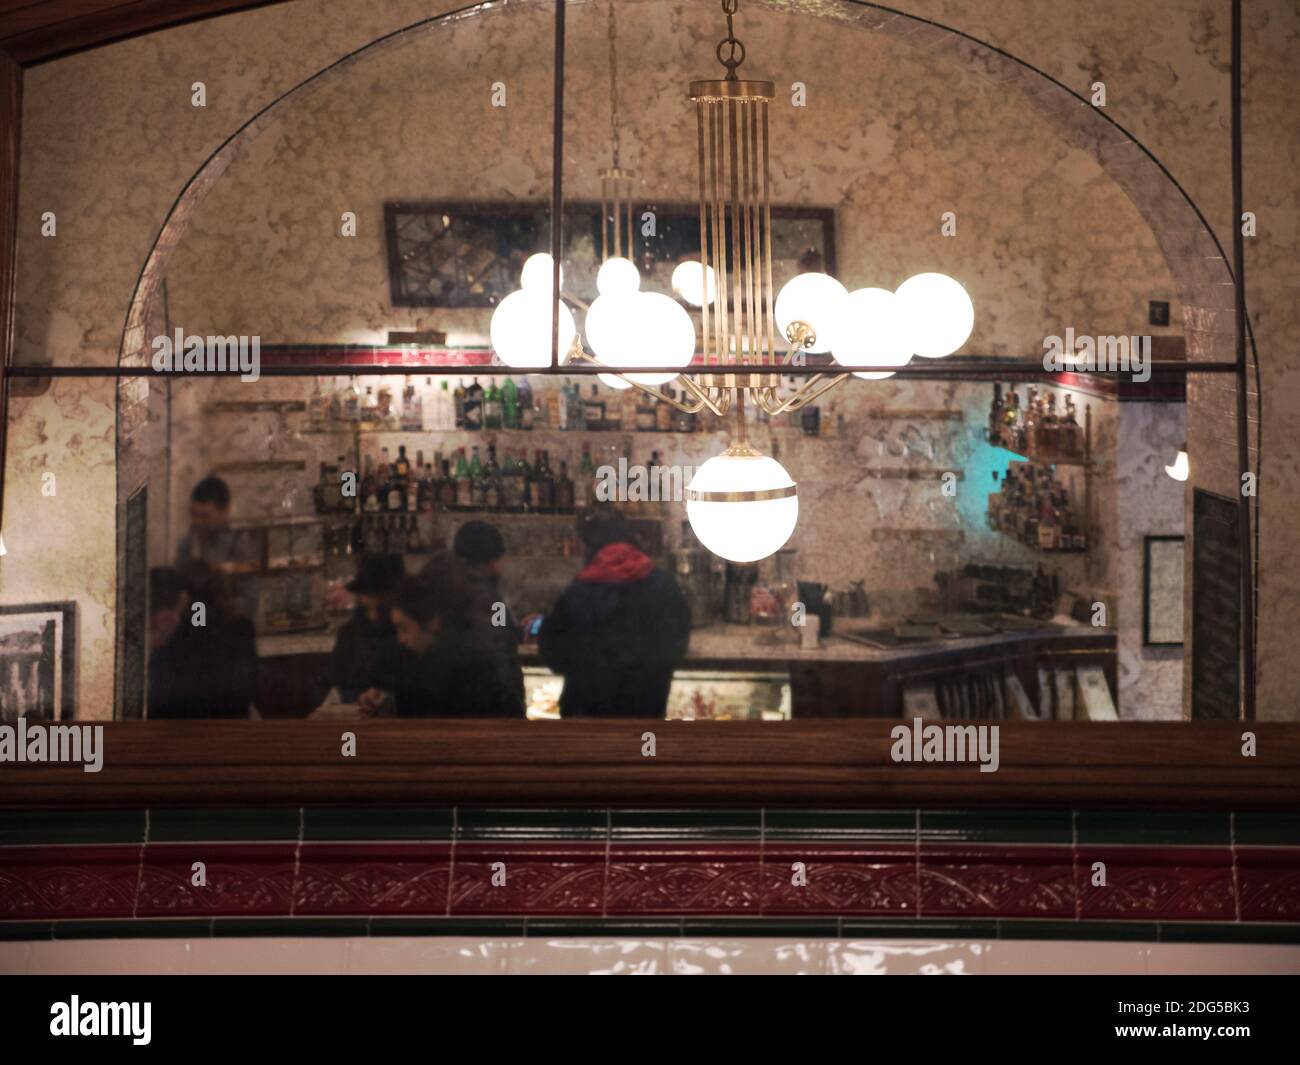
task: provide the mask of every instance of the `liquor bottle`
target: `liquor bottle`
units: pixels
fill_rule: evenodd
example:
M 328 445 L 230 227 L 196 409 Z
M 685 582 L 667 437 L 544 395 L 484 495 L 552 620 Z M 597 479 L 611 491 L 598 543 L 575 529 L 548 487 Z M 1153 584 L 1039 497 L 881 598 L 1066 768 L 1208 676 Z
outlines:
M 416 508 L 418 512 L 431 512 L 434 508 L 436 500 L 436 482 L 432 467 L 427 464 L 421 467 L 418 483 L 417 498 L 417 504 Z
M 584 419 L 586 428 L 590 431 L 597 431 L 605 429 L 605 405 L 599 396 L 597 384 L 592 383 L 591 388 L 591 394 L 584 404 Z
M 555 483 L 555 509 L 561 513 L 573 513 L 575 509 L 575 486 L 573 480 L 568 477 L 567 468 L 567 462 L 562 460 L 560 464 L 560 471 Z
M 809 404 L 802 409 L 801 416 L 801 427 L 805 435 L 818 436 L 821 432 L 821 410 L 816 404 Z
M 449 382 L 445 378 L 440 381 L 439 388 L 436 393 L 436 403 L 437 413 L 434 420 L 436 429 L 442 431 L 453 431 L 457 426 L 457 409 L 455 396 L 449 386 Z
M 484 507 L 489 510 L 499 510 L 501 505 L 501 471 L 497 461 L 495 443 L 488 445 L 488 459 L 483 472 L 484 491 L 483 500 Z
M 533 472 L 528 464 L 526 449 L 520 449 L 519 458 L 516 465 L 516 483 L 520 496 L 520 506 L 523 511 L 533 511 L 531 500 Z
M 418 476 L 411 476 L 406 483 L 406 489 L 405 510 L 409 513 L 414 514 L 418 512 L 420 508 L 420 490 L 421 486 Z
M 457 506 L 457 481 L 452 472 L 450 460 L 443 460 L 441 467 L 441 475 L 437 488 L 437 503 L 440 510 L 449 510 Z
M 1082 457 L 1083 447 L 1083 431 L 1077 420 L 1075 404 L 1072 396 L 1067 394 L 1064 398 L 1064 412 L 1059 427 L 1061 450 L 1073 456 Z
M 455 471 L 455 507 L 467 509 L 472 505 L 472 489 L 468 463 L 464 447 L 458 449 Z
M 536 416 L 533 389 L 526 375 L 520 383 L 518 395 L 519 427 L 523 430 L 533 430 Z
M 330 423 L 337 423 L 343 421 L 343 393 L 338 378 L 331 378 L 329 385 L 329 398 L 328 419 Z
M 555 427 L 561 431 L 568 431 L 576 427 L 570 423 L 570 415 L 569 392 L 567 385 L 561 384 L 558 390 L 554 391 Z
M 381 485 L 386 484 L 391 475 L 391 465 L 388 447 L 382 447 L 380 460 L 376 472 L 376 477 Z
M 543 453 L 540 449 L 535 451 L 535 458 L 528 485 L 529 495 L 529 508 L 535 512 L 543 512 L 549 509 L 549 487 L 543 465 Z
M 674 419 L 674 409 L 669 402 L 660 401 L 654 404 L 655 430 L 660 431 L 672 431 Z M 665 385 L 661 387 L 661 392 L 666 398 L 671 399 L 675 398 L 673 391 L 669 386 Z
M 362 396 L 355 377 L 351 377 L 343 397 L 343 419 L 348 422 L 356 423 L 360 421 L 362 415 L 361 408 Z
M 507 377 L 501 389 L 502 423 L 505 429 L 514 429 L 519 427 L 518 393 L 517 386 L 511 377 Z
M 479 508 L 484 507 L 484 497 L 483 466 L 479 454 L 479 446 L 473 446 L 471 457 L 468 467 L 468 472 L 470 484 L 471 506 Z
M 635 432 L 639 427 L 639 415 L 642 393 L 637 388 L 628 388 L 622 392 L 620 397 L 621 413 L 621 427 L 624 432 Z
M 321 388 L 320 378 L 315 378 L 313 385 L 313 391 L 308 402 L 308 416 L 310 426 L 315 429 L 322 429 L 328 424 L 329 414 L 330 398 Z
M 565 389 L 565 401 L 567 406 L 568 428 L 583 431 L 587 429 L 585 413 L 585 406 L 582 399 L 580 385 L 576 381 Z
M 466 391 L 463 408 L 464 426 L 465 430 L 480 430 L 483 426 L 484 409 L 483 390 L 476 377 Z
M 385 509 L 390 512 L 399 512 L 404 509 L 406 501 L 406 493 L 403 481 L 391 473 L 386 488 Z
M 1003 401 L 1002 387 L 1001 383 L 994 383 L 994 390 L 989 412 L 986 436 L 989 444 L 1000 445 L 1001 441 L 1000 427 Z
M 483 402 L 483 426 L 487 429 L 501 430 L 503 424 L 503 416 L 501 395 L 494 378 L 486 391 Z
M 519 498 L 516 482 L 516 465 L 512 454 L 507 451 L 500 470 L 499 504 L 500 508 L 505 511 L 513 511 L 519 508 Z
M 443 427 L 438 423 L 441 412 L 439 396 L 442 394 L 433 388 L 431 377 L 426 377 L 424 393 L 422 401 L 420 429 L 424 432 L 431 432 Z M 442 383 L 444 389 L 446 385 L 445 379 Z
M 1040 421 L 1042 414 L 1042 400 L 1036 388 L 1029 386 L 1028 391 L 1028 398 L 1021 425 L 1020 432 L 1024 442 L 1022 453 L 1030 456 L 1034 455 L 1043 442 L 1039 433 Z
M 1058 420 L 1055 408 L 1056 398 L 1054 392 L 1046 395 L 1046 407 L 1038 428 L 1038 438 L 1041 449 L 1046 453 L 1055 455 L 1060 449 L 1060 436 Z
M 422 400 L 408 376 L 405 381 L 402 397 L 401 418 L 401 426 L 404 431 L 419 431 L 423 425 Z
M 458 383 L 453 396 L 454 412 L 454 419 L 453 428 L 460 429 L 465 427 L 464 408 L 467 393 L 462 378 Z
M 1010 385 L 1002 413 L 1001 435 L 1002 446 L 1007 449 L 1022 453 L 1018 441 L 1020 426 L 1019 427 L 1020 409 L 1019 397 L 1014 385 Z
M 574 484 L 575 509 L 584 510 L 590 506 L 594 493 L 596 473 L 591 457 L 590 444 L 584 444 L 581 458 Z
M 399 445 L 399 453 L 393 469 L 393 472 L 396 478 L 403 480 L 407 479 L 410 475 L 410 462 L 406 455 L 406 445 Z
M 406 551 L 411 552 L 417 552 L 421 551 L 423 547 L 419 531 L 419 523 L 414 514 L 407 517 Z
M 606 399 L 603 404 L 604 411 L 602 423 L 602 429 L 614 432 L 622 431 L 624 427 L 623 418 L 624 407 L 622 395 L 617 394 Z M 635 416 L 633 414 L 633 424 L 626 427 L 630 429 L 634 428 Z

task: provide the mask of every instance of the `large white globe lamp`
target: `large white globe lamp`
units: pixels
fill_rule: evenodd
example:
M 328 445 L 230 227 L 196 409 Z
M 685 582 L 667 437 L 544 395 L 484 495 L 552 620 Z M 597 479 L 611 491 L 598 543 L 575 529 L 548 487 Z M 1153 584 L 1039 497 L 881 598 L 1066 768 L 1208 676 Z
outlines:
M 938 273 L 921 273 L 909 278 L 898 287 L 895 294 L 899 301 L 912 353 L 929 358 L 943 357 L 957 351 L 970 336 L 974 321 L 973 303 L 963 286 L 951 277 Z
M 775 301 L 774 312 L 782 338 L 790 341 L 790 327 L 796 323 L 801 323 L 811 329 L 815 335 L 815 342 L 804 350 L 815 353 L 830 351 L 829 337 L 848 291 L 841 282 L 827 274 L 814 272 L 797 275 L 782 288 Z
M 685 490 L 687 515 L 695 535 L 707 549 L 727 560 L 738 563 L 752 563 L 772 555 L 786 543 L 795 528 L 798 516 L 797 487 L 784 467 L 774 459 L 762 455 L 744 443 L 736 443 L 701 466 Z
M 553 305 L 548 286 L 544 289 L 524 288 L 508 294 L 494 310 L 490 324 L 490 339 L 493 350 L 504 364 L 516 369 L 533 370 L 550 367 Z M 572 313 L 562 301 L 559 306 L 559 330 L 558 347 L 562 363 L 576 335 L 576 327 Z
M 830 337 L 833 359 L 842 365 L 882 366 L 882 371 L 855 371 L 854 375 L 862 379 L 877 380 L 892 376 L 896 369 L 904 366 L 912 359 L 906 327 L 896 295 L 887 289 L 867 287 L 853 291 L 846 296 Z

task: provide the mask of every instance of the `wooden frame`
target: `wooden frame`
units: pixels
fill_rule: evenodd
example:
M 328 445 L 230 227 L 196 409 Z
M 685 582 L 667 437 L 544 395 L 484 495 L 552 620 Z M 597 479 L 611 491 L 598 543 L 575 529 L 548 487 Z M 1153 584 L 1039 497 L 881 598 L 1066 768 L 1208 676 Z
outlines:
M 522 266 L 522 258 L 512 265 L 509 283 L 475 298 L 444 299 L 433 295 L 412 296 L 403 283 L 403 263 L 398 238 L 399 216 L 440 215 L 454 219 L 490 219 L 498 228 L 512 221 L 534 233 L 534 251 L 545 251 L 549 243 L 550 205 L 540 201 L 490 201 L 430 200 L 426 201 L 389 201 L 384 203 L 385 236 L 391 304 L 398 307 L 490 308 L 516 286 L 518 266 Z M 647 199 L 637 207 L 656 211 L 661 219 L 684 224 L 685 231 L 668 230 L 658 233 L 668 258 L 698 253 L 698 204 L 682 202 L 663 202 Z M 809 221 L 821 226 L 818 269 L 833 274 L 837 270 L 834 208 L 776 204 L 771 209 L 774 236 L 782 223 Z M 601 204 L 595 201 L 571 200 L 564 204 L 565 262 L 569 262 L 578 240 L 585 237 L 592 241 L 593 249 L 599 248 Z M 576 288 L 572 294 L 583 300 L 595 300 L 594 288 L 587 292 Z M 586 281 L 593 282 L 597 258 Z M 777 289 L 783 278 L 776 278 Z
M 0 772 L 0 807 L 160 806 L 237 805 L 477 804 L 818 806 L 971 808 L 1034 807 L 1300 809 L 1300 727 L 1281 723 L 1253 723 L 1257 755 L 1243 758 L 1241 722 L 1000 723 L 1000 768 L 983 774 L 975 764 L 895 764 L 890 760 L 891 730 L 901 722 L 876 719 L 771 723 L 606 721 L 106 722 L 103 769 L 90 776 L 78 765 L 7 765 Z M 641 754 L 647 730 L 657 737 L 655 757 Z M 346 733 L 356 736 L 355 757 L 340 753 Z
M 69 721 L 74 719 L 76 694 L 75 675 L 77 611 L 75 600 L 24 604 L 0 605 L 0 626 L 9 618 L 21 619 L 29 615 L 32 619 L 56 617 L 57 646 L 53 648 L 56 658 L 54 665 L 57 696 L 52 715 L 48 720 Z

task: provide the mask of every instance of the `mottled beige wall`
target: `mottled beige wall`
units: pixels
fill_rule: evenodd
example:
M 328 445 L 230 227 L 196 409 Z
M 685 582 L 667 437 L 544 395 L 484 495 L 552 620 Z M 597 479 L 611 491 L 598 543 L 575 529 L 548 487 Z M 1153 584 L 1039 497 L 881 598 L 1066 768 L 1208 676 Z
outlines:
M 439 5 L 389 2 L 362 6 L 299 2 L 186 26 L 39 67 L 26 75 L 19 247 L 19 359 L 111 363 L 131 287 L 160 221 L 187 176 L 247 116 L 305 75 L 381 33 L 429 14 Z M 1019 268 L 1043 240 L 1077 224 L 1076 195 L 1094 207 L 1112 204 L 1103 181 L 1058 148 L 1035 170 L 1016 157 L 1005 170 L 959 167 L 954 176 L 928 174 L 923 149 L 942 151 L 918 120 L 964 130 L 967 115 L 991 122 L 1009 106 L 981 87 L 951 94 L 970 79 L 937 77 L 901 45 L 877 49 L 867 34 L 820 33 L 811 22 L 766 71 L 779 81 L 805 80 L 816 103 L 832 54 L 856 72 L 884 53 L 933 87 L 893 108 L 900 84 L 862 71 L 879 96 L 859 103 L 861 174 L 828 201 L 862 208 L 861 246 L 875 246 L 881 215 L 891 226 L 881 254 L 858 274 L 842 255 L 845 279 L 895 282 L 917 267 L 907 256 L 933 237 L 932 208 L 889 214 L 915 184 L 956 204 L 960 220 L 980 213 L 980 184 L 1028 170 L 1016 203 L 998 200 L 986 239 L 996 242 L 995 255 L 962 236 L 942 247 L 960 277 L 970 267 L 978 306 L 1000 311 L 982 320 L 975 339 L 1020 354 L 1022 337 L 1042 336 L 1041 314 L 1076 302 L 1102 316 L 1138 313 L 1148 294 L 1104 266 L 1132 261 L 1148 240 L 1125 207 L 1099 211 L 1071 254 L 1103 267 L 1069 283 L 1067 270 L 1036 276 Z M 907 5 L 910 12 L 950 23 L 1030 61 L 1083 92 L 1098 76 L 1107 82 L 1109 112 L 1143 139 L 1191 191 L 1221 234 L 1228 236 L 1226 3 L 1170 2 L 1154 18 L 1147 5 L 1010 2 L 995 5 L 928 0 Z M 113 392 L 107 384 L 67 381 L 45 398 L 13 402 L 6 541 L 12 553 L 0 566 L 4 601 L 75 596 L 83 603 L 81 687 L 85 712 L 102 715 L 111 686 L 113 510 Z M 1285 0 L 1262 0 L 1248 7 L 1248 166 L 1261 214 L 1261 238 L 1252 244 L 1252 303 L 1267 356 L 1265 391 L 1270 399 L 1266 470 L 1262 705 L 1279 717 L 1294 703 L 1289 678 L 1269 670 L 1293 631 L 1297 589 L 1281 560 L 1294 556 L 1297 534 L 1282 493 L 1293 490 L 1298 405 L 1287 390 L 1295 366 L 1296 312 L 1286 287 L 1285 263 L 1294 255 L 1296 137 L 1285 72 L 1298 17 Z M 518 52 L 507 13 L 482 66 L 528 80 L 547 65 L 543 56 Z M 703 42 L 660 28 L 640 48 L 670 66 L 698 56 L 706 66 L 713 27 Z M 835 148 L 823 135 L 818 152 L 779 171 L 778 198 L 800 195 L 799 173 L 814 183 Z M 534 195 L 527 158 L 498 151 L 498 166 L 477 169 L 516 193 Z M 15 515 L 38 513 L 40 465 L 51 460 L 61 475 L 58 507 L 30 523 Z M 457 94 L 447 150 L 474 136 L 473 92 Z M 587 151 L 570 162 L 590 167 L 604 132 L 592 116 Z M 39 237 L 39 215 L 46 209 L 59 213 L 59 237 Z M 1019 152 L 1039 143 L 1029 120 L 1008 143 Z M 524 109 L 529 132 L 545 142 L 544 113 Z M 208 108 L 190 107 L 190 83 L 208 83 Z M 571 72 L 595 94 L 603 65 Z M 754 41 L 781 16 L 754 10 Z M 695 19 L 698 7 L 662 4 L 675 20 Z M 416 95 L 437 77 L 441 64 L 406 87 Z M 683 135 L 675 109 L 663 137 Z M 598 18 L 585 31 L 595 41 L 604 26 Z M 527 44 L 545 46 L 549 35 L 530 33 Z M 805 37 L 818 37 L 822 51 L 805 49 Z M 645 118 L 658 135 L 657 104 Z M 1015 298 L 1000 301 L 999 277 Z M 79 499 L 84 515 L 63 509 Z

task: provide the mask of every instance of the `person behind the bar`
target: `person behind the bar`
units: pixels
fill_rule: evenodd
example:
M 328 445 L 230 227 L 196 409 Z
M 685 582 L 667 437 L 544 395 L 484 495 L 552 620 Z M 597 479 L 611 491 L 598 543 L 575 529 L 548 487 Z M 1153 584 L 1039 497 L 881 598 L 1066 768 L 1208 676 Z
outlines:
M 690 609 L 674 578 L 639 549 L 631 526 L 618 515 L 594 515 L 583 525 L 582 538 L 586 551 L 586 565 L 542 622 L 538 645 L 543 662 L 565 679 L 559 705 L 561 717 L 624 717 L 661 718 L 665 715 L 673 673 L 686 656 L 690 632 Z
M 506 668 L 492 636 L 487 617 L 474 608 L 475 597 L 461 565 L 448 556 L 447 563 L 431 574 L 404 579 L 391 611 L 398 638 L 406 652 L 399 664 L 394 696 L 395 713 L 400 717 L 523 717 L 524 711 L 522 696 Z M 364 692 L 358 701 L 364 714 L 376 713 L 386 702 L 385 692 L 375 689 Z
M 522 628 L 506 603 L 500 586 L 506 549 L 504 540 L 499 530 L 489 523 L 475 520 L 466 523 L 458 529 L 453 541 L 453 552 L 468 582 L 473 599 L 470 609 L 489 620 L 491 634 L 502 658 L 502 667 L 516 689 L 522 702 L 524 696 L 523 676 L 518 654 L 518 648 L 523 636 Z M 442 558 L 435 556 L 428 566 L 442 565 Z
M 396 682 L 398 662 L 402 654 L 391 616 L 391 606 L 405 574 L 403 557 L 396 554 L 365 554 L 359 560 L 356 575 L 345 587 L 356 599 L 354 615 L 339 629 L 329 663 L 328 680 L 342 702 L 354 703 L 362 692 L 372 689 L 392 691 Z
M 157 568 L 150 571 L 148 694 L 148 717 L 156 719 L 248 718 L 255 696 L 257 669 L 256 641 L 252 623 L 232 610 L 220 579 L 204 562 L 188 563 L 183 569 Z
M 247 536 L 230 528 L 231 492 L 225 481 L 215 476 L 208 476 L 197 483 L 192 492 L 190 506 L 190 529 L 179 542 L 176 553 L 177 567 L 188 561 L 200 561 L 215 565 L 224 566 L 234 563 L 252 563 L 256 561 L 254 546 Z

